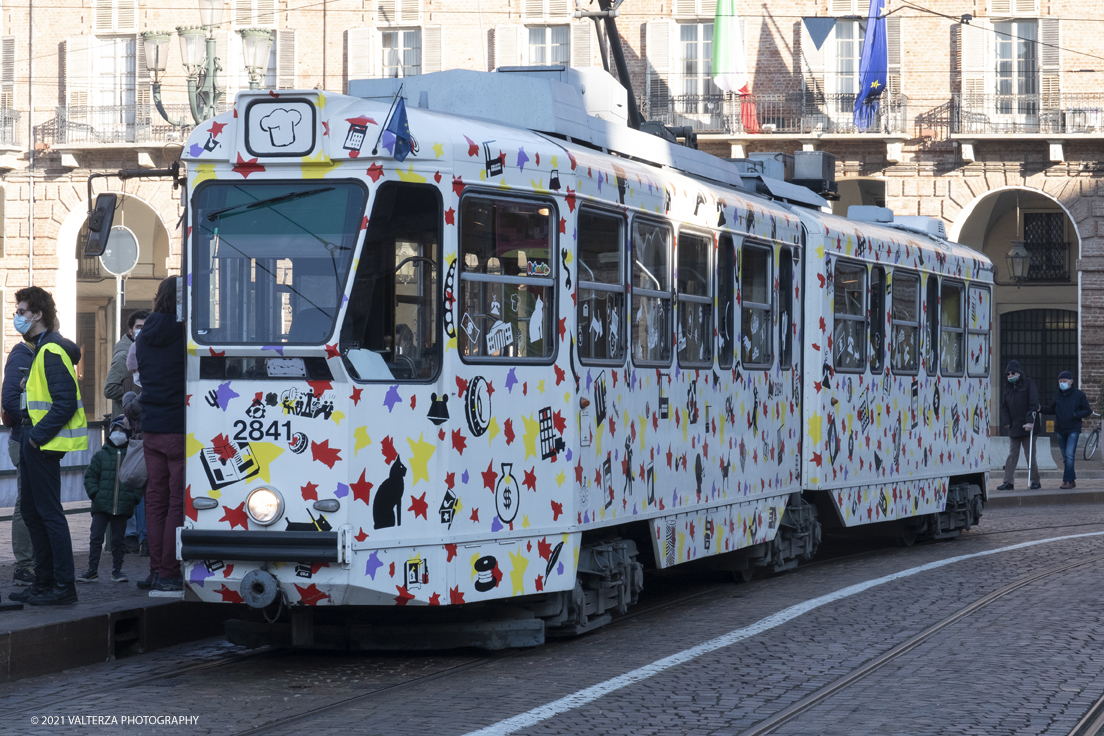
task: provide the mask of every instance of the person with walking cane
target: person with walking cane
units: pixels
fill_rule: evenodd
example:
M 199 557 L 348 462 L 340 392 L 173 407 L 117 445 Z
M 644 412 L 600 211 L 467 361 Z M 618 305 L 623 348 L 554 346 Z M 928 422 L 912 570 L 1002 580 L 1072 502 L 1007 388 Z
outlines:
M 1027 456 L 1030 470 L 1030 490 L 1041 488 L 1037 459 L 1032 451 L 1035 430 L 1040 407 L 1037 386 L 1022 370 L 1017 360 L 1011 360 L 1006 369 L 1006 380 L 1003 387 L 1001 405 L 1001 426 L 1007 433 L 1010 440 L 1009 454 L 1004 467 L 1004 481 L 996 490 L 1014 490 L 1014 475 L 1022 449 Z

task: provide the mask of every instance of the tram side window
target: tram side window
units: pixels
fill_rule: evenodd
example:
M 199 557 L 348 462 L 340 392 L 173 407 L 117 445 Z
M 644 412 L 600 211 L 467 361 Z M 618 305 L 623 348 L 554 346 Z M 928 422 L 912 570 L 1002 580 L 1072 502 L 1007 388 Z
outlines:
M 377 192 L 341 333 L 340 349 L 347 368 L 355 379 L 369 381 L 430 380 L 436 376 L 441 362 L 439 285 L 441 204 L 436 188 L 424 185 L 385 183 Z
M 865 265 L 836 259 L 834 271 L 833 328 L 833 352 L 835 369 L 846 372 L 864 372 L 866 365 L 866 312 L 865 303 L 867 271 Z
M 884 343 L 885 329 L 885 269 L 880 266 L 873 266 L 870 273 L 870 304 L 869 308 L 870 330 L 870 361 L 871 374 L 880 374 L 883 368 L 885 347 Z
M 541 202 L 497 200 L 469 196 L 462 204 L 460 221 L 461 265 L 459 292 L 459 351 L 462 357 L 480 359 L 507 359 L 518 361 L 546 360 L 552 356 L 556 342 L 554 332 L 554 213 L 550 205 Z
M 941 338 L 940 349 L 942 374 L 948 376 L 961 376 L 964 372 L 963 286 L 944 280 L 941 291 L 940 306 Z
M 991 292 L 986 288 L 971 286 L 968 291 L 969 303 L 967 319 L 968 343 L 968 372 L 971 377 L 985 377 L 989 376 L 991 311 Z
M 624 224 L 622 218 L 583 209 L 580 213 L 578 229 L 579 288 L 578 293 L 578 349 L 581 362 L 622 362 L 624 357 L 623 329 L 625 309 L 624 267 L 622 263 Z
M 794 312 L 793 302 L 794 290 L 793 279 L 794 267 L 791 249 L 782 249 L 778 270 L 779 288 L 779 366 L 783 369 L 789 369 L 792 365 L 793 342 L 796 330 L 797 321 Z
M 891 295 L 891 311 L 892 329 L 890 350 L 893 371 L 901 373 L 914 373 L 918 370 L 919 318 L 919 278 L 917 274 L 895 269 L 892 274 Z
M 713 360 L 713 308 L 710 254 L 713 242 L 711 237 L 682 231 L 679 235 L 677 257 L 677 288 L 679 296 L 678 311 L 678 359 L 680 365 L 692 367 L 711 367 Z
M 773 353 L 771 321 L 772 311 L 772 293 L 771 272 L 773 252 L 769 248 L 745 244 L 741 251 L 740 281 L 742 305 L 741 333 L 742 337 L 742 364 L 749 368 L 767 368 L 773 363 Z
M 938 371 L 939 359 L 939 280 L 935 274 L 928 275 L 926 290 L 926 303 L 925 314 L 927 330 L 924 340 L 924 362 L 927 375 L 937 375 Z
M 735 330 L 734 314 L 736 309 L 735 294 L 735 255 L 734 244 L 731 236 L 722 235 L 719 242 L 718 255 L 717 288 L 719 351 L 718 359 L 719 367 L 727 369 L 731 368 L 734 362 Z
M 671 245 L 670 231 L 666 226 L 642 220 L 634 220 L 632 228 L 632 303 L 631 307 L 632 323 L 632 350 L 634 362 L 640 365 L 669 365 L 671 357 L 671 301 L 669 269 Z

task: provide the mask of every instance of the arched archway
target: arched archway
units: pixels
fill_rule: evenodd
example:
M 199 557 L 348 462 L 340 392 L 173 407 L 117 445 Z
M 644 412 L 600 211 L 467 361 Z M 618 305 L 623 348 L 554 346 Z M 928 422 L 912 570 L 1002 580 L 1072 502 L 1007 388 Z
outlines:
M 103 397 L 103 386 L 110 364 L 113 348 L 119 337 L 115 330 L 116 278 L 103 269 L 98 258 L 83 257 L 83 243 L 87 228 L 88 201 L 82 201 L 66 217 L 59 228 L 57 241 L 59 268 L 57 298 L 64 333 L 82 348 L 82 360 L 78 369 L 82 398 L 90 419 L 100 419 L 111 410 L 110 402 Z M 147 200 L 132 194 L 117 192 L 119 200 L 113 224 L 125 226 L 133 232 L 139 244 L 138 264 L 124 282 L 124 298 L 122 304 L 123 330 L 129 314 L 140 309 L 150 309 L 158 283 L 167 276 L 171 248 L 169 231 L 159 212 Z
M 991 190 L 975 198 L 959 212 L 949 231 L 950 239 L 981 251 L 994 263 L 993 326 L 993 407 L 998 407 L 1005 362 L 1019 353 L 1036 367 L 1040 375 L 1035 375 L 1042 401 L 1047 402 L 1056 388 L 1057 370 L 1071 370 L 1079 381 L 1082 373 L 1080 342 L 1081 329 L 1080 280 L 1075 266 L 1081 252 L 1081 236 L 1066 204 L 1042 191 L 1025 186 L 1008 186 Z M 1032 257 L 1026 281 L 1018 284 L 1012 280 L 1006 256 L 1013 241 L 1024 241 Z M 1061 368 L 1044 358 L 1048 336 L 1061 340 L 1064 347 L 1053 355 L 1053 359 L 1068 363 Z M 994 410 L 994 423 L 1000 415 Z

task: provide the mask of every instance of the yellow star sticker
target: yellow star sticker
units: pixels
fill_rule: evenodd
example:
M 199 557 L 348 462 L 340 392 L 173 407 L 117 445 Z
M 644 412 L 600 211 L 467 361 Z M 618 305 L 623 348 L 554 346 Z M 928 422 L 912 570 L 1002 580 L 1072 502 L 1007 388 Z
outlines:
M 221 492 L 217 490 L 208 490 L 208 496 L 217 500 L 221 497 Z
M 197 351 L 198 347 L 193 341 L 189 341 L 187 348 L 187 352 L 194 357 L 198 356 L 197 355 Z
M 258 479 L 262 480 L 267 483 L 271 483 L 271 463 L 284 452 L 284 448 L 270 442 L 250 442 L 248 453 L 257 465 L 259 473 L 250 480 L 250 483 Z
M 324 109 L 327 103 L 327 99 L 325 95 L 321 93 L 319 93 L 317 98 L 316 105 L 319 109 Z
M 343 412 L 338 411 L 334 411 L 331 415 L 331 419 L 339 426 L 341 421 L 345 416 Z
M 508 552 L 513 568 L 510 573 L 512 588 L 512 595 L 524 594 L 524 575 L 529 563 L 518 547 L 518 555 L 512 552 Z
M 195 171 L 191 181 L 193 187 L 204 181 L 212 179 L 217 179 L 214 163 L 200 163 L 195 167 Z
M 823 419 L 819 414 L 814 414 L 808 421 L 808 432 L 810 439 L 815 445 L 819 445 L 822 441 Z
M 308 156 L 302 157 L 302 162 L 301 171 L 304 179 L 321 179 L 341 165 L 340 163 L 332 160 L 326 155 L 324 150 L 319 150 L 318 154 L 312 157 Z
M 531 185 L 533 189 L 536 193 L 544 194 L 548 194 L 549 190 L 543 186 L 543 177 L 538 180 L 531 180 Z
M 556 483 L 557 481 L 558 486 L 562 487 L 566 479 L 565 473 L 562 469 L 559 474 L 555 477 Z
M 543 379 L 538 382 L 538 392 L 542 395 L 545 391 L 545 380 Z
M 536 442 L 539 435 L 539 423 L 532 418 L 532 414 L 528 417 L 522 417 L 524 428 L 524 435 L 523 437 L 525 449 L 525 460 L 532 456 L 536 457 Z
M 407 171 L 403 171 L 399 169 L 396 169 L 396 173 L 401 181 L 409 183 L 426 183 L 426 178 L 414 172 L 412 163 Z
M 523 515 L 522 526 L 522 528 L 528 529 L 530 527 L 530 523 L 528 515 Z
M 436 450 L 436 445 L 424 441 L 424 433 L 419 435 L 419 440 L 416 442 L 407 437 L 407 440 L 413 454 L 409 463 L 413 479 L 413 485 L 416 485 L 420 479 L 429 480 L 428 473 L 428 462 Z
M 441 143 L 435 142 L 432 148 L 435 154 L 435 159 L 438 159 L 443 156 L 443 147 Z
M 367 426 L 355 428 L 354 433 L 355 446 L 354 447 L 354 456 L 359 453 L 359 450 L 369 446 L 372 442 L 367 430 L 368 430 Z
M 187 457 L 191 457 L 200 452 L 204 448 L 203 443 L 195 439 L 194 433 L 189 433 L 186 438 L 186 453 Z
M 497 435 L 500 431 L 500 429 L 496 417 L 492 417 L 490 422 L 488 426 L 488 430 L 489 442 L 493 442 L 493 440 Z
M 509 190 L 512 188 L 506 181 L 504 177 L 500 182 L 498 189 L 504 191 Z

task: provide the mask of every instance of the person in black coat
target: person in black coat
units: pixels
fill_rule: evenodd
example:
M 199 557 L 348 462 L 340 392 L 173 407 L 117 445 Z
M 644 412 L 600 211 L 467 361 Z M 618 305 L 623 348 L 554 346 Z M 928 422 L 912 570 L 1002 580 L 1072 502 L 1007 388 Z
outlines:
M 22 390 L 20 385 L 25 371 L 29 371 L 34 354 L 33 349 L 21 339 L 11 350 L 5 364 L 2 388 L 0 392 L 0 404 L 5 415 L 5 424 L 10 427 L 8 446 L 10 459 L 16 471 L 17 496 L 12 518 L 12 545 L 15 562 L 13 584 L 17 586 L 28 586 L 34 583 L 34 556 L 32 542 L 20 509 L 20 499 L 23 485 L 19 468 L 22 425 L 21 402 Z
M 1062 371 L 1059 376 L 1059 391 L 1055 394 L 1053 403 L 1040 409 L 1041 413 L 1056 416 L 1055 428 L 1064 462 L 1064 469 L 1062 489 L 1071 489 L 1076 487 L 1075 460 L 1077 446 L 1082 427 L 1082 418 L 1090 415 L 1092 411 L 1086 396 L 1083 392 L 1073 386 L 1073 375 L 1068 371 Z
M 996 490 L 1014 490 L 1013 481 L 1021 450 L 1031 458 L 1030 477 L 1030 489 L 1037 489 L 1041 487 L 1037 458 L 1031 450 L 1032 434 L 1038 419 L 1040 404 L 1036 385 L 1022 370 L 1017 360 L 1011 360 L 1006 369 L 1006 380 L 1003 387 L 1000 412 L 1002 429 L 1007 432 L 1010 442 L 1009 454 L 1004 467 L 1004 482 Z

